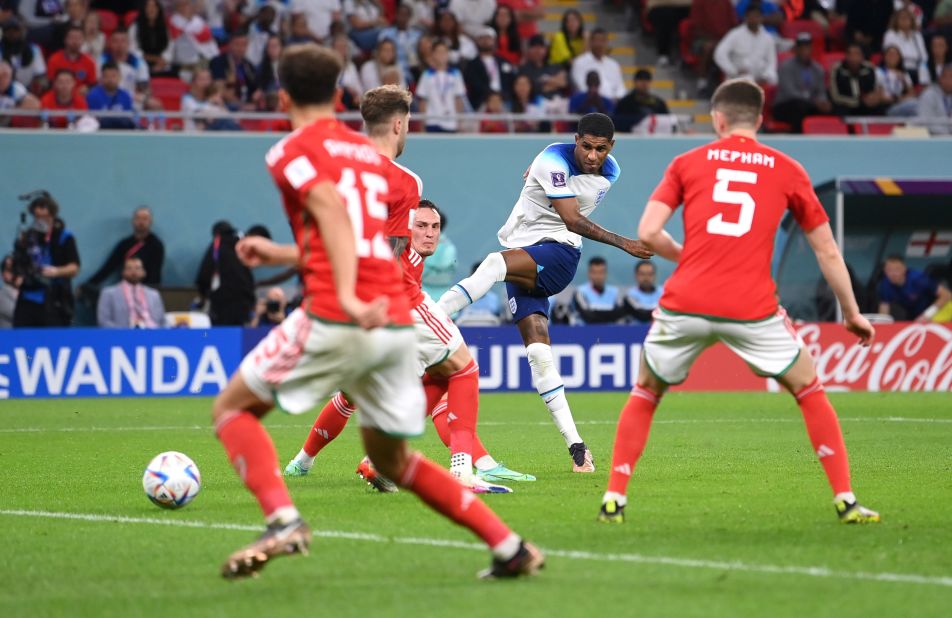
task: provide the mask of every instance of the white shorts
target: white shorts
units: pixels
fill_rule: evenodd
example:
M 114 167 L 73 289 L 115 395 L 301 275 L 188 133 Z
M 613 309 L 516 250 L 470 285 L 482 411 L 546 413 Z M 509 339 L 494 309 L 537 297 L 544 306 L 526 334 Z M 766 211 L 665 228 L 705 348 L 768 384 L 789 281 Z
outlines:
M 425 403 L 421 382 L 416 372 L 416 339 L 414 330 L 409 328 L 380 328 L 368 331 L 352 325 L 330 323 L 309 317 L 304 310 L 298 308 L 268 334 L 242 361 L 239 371 L 251 391 L 264 402 L 275 402 L 288 413 L 299 414 L 310 410 L 338 390 L 343 391 L 349 400 L 359 408 L 361 426 L 375 428 L 389 435 L 406 437 L 422 435 L 424 429 Z
M 690 367 L 703 350 L 718 341 L 722 342 L 748 364 L 756 374 L 767 377 L 781 377 L 797 359 L 804 344 L 802 339 L 793 327 L 782 308 L 775 315 L 761 321 L 751 322 L 722 321 L 715 319 L 691 315 L 671 313 L 659 308 L 652 313 L 654 320 L 646 338 L 643 349 L 647 365 L 657 378 L 668 384 L 679 384 L 687 378 Z
M 417 339 L 417 368 L 419 378 L 423 376 L 427 368 L 439 364 L 454 353 L 464 342 L 458 327 L 439 305 L 428 295 L 424 293 L 424 300 L 411 311 L 414 322 Z

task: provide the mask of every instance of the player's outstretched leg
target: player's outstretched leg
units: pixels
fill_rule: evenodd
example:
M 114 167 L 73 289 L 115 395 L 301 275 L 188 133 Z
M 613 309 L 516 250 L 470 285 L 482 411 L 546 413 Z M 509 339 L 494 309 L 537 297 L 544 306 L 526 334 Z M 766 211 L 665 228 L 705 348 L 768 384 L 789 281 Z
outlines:
M 287 465 L 284 471 L 284 476 L 304 476 L 308 474 L 318 453 L 332 441 L 338 437 L 357 408 L 350 403 L 342 393 L 338 392 L 324 407 L 315 422 L 301 450 Z
M 860 505 L 852 491 L 850 470 L 847 451 L 835 410 L 829 400 L 816 374 L 812 359 L 806 350 L 802 350 L 794 365 L 778 381 L 792 393 L 802 412 L 811 444 L 823 467 L 834 495 L 834 506 L 842 523 L 875 523 L 880 521 L 880 514 Z
M 490 568 L 479 575 L 483 577 L 516 577 L 522 575 L 533 575 L 544 566 L 544 558 L 540 551 L 517 535 L 485 504 L 460 484 L 447 471 L 427 459 L 421 454 L 410 450 L 405 440 L 387 436 L 373 429 L 366 428 L 362 430 L 366 451 L 380 471 L 391 478 L 397 479 L 400 486 L 416 494 L 430 507 L 456 523 L 469 529 L 484 541 L 491 550 L 493 558 Z
M 507 266 L 503 255 L 498 252 L 489 254 L 471 276 L 460 281 L 443 294 L 437 303 L 451 316 L 483 296 L 497 283 L 504 281 L 507 273 Z
M 290 497 L 286 486 L 278 471 L 278 459 L 273 443 L 259 420 L 270 408 L 270 404 L 264 403 L 249 390 L 240 375 L 236 375 L 214 403 L 213 412 L 216 434 L 223 445 L 233 466 L 246 486 L 255 496 L 266 518 L 267 528 L 258 540 L 232 553 L 220 569 L 222 576 L 229 579 L 253 576 L 275 557 L 297 553 L 306 554 L 311 540 L 311 530 L 301 518 Z
M 627 486 L 635 467 L 643 452 L 647 441 L 654 413 L 660 400 L 661 395 L 644 386 L 636 385 L 631 392 L 629 398 L 620 415 L 616 432 L 611 471 L 607 490 L 603 497 L 598 521 L 609 523 L 623 523 L 625 507 L 627 503 Z

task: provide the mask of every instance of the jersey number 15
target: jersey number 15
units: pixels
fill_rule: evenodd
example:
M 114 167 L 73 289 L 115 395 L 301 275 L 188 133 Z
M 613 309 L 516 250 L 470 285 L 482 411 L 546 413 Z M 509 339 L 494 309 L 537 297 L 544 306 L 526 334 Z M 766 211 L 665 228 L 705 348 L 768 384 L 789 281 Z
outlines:
M 360 172 L 360 187 L 357 183 L 357 176 L 353 168 L 344 168 L 337 186 L 337 190 L 346 202 L 348 212 L 356 239 L 356 251 L 358 258 L 373 258 L 387 260 L 392 260 L 392 252 L 381 228 L 370 238 L 365 238 L 364 206 L 369 218 L 386 221 L 389 213 L 388 206 L 379 199 L 381 195 L 388 193 L 388 184 L 386 179 L 376 174 L 368 172 Z
M 716 183 L 713 190 L 713 199 L 716 204 L 723 204 L 740 205 L 740 212 L 737 222 L 724 221 L 724 214 L 720 213 L 708 219 L 707 224 L 707 230 L 710 234 L 734 237 L 740 237 L 751 231 L 756 204 L 753 198 L 748 192 L 732 190 L 728 187 L 731 182 L 756 185 L 758 176 L 754 172 L 726 169 L 722 168 L 716 170 Z

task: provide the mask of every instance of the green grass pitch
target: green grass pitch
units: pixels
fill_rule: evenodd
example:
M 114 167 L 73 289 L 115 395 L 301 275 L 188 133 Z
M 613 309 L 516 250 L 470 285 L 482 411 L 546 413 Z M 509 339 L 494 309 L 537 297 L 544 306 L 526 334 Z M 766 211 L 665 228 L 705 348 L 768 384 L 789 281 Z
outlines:
M 489 561 L 472 536 L 425 509 L 412 494 L 384 495 L 369 492 L 352 473 L 361 455 L 354 426 L 323 452 L 310 476 L 288 483 L 298 506 L 317 533 L 310 557 L 276 560 L 255 581 L 225 582 L 217 574 L 226 554 L 253 538 L 261 521 L 255 502 L 244 490 L 208 426 L 209 400 L 152 399 L 3 402 L 0 418 L 0 616 L 220 616 L 228 618 L 286 616 L 836 616 L 950 616 L 952 606 L 952 398 L 949 394 L 833 394 L 849 446 L 856 492 L 865 503 L 883 513 L 883 524 L 861 527 L 838 524 L 822 470 L 811 450 L 796 407 L 788 396 L 765 394 L 669 394 L 658 411 L 649 446 L 632 480 L 627 522 L 619 527 L 594 522 L 606 482 L 616 417 L 626 395 L 571 393 L 570 402 L 599 468 L 594 475 L 572 475 L 568 453 L 535 394 L 484 395 L 480 434 L 496 458 L 539 477 L 536 483 L 514 484 L 517 493 L 484 498 L 519 532 L 551 552 L 546 569 L 535 580 L 478 582 L 473 575 Z M 155 508 L 141 492 L 141 473 L 151 457 L 164 450 L 181 450 L 193 458 L 203 474 L 203 491 L 189 507 L 172 513 Z M 276 412 L 266 419 L 283 464 L 299 449 L 313 416 L 292 417 Z M 416 444 L 438 462 L 449 462 L 432 429 Z M 37 511 L 102 516 L 96 520 L 40 516 Z

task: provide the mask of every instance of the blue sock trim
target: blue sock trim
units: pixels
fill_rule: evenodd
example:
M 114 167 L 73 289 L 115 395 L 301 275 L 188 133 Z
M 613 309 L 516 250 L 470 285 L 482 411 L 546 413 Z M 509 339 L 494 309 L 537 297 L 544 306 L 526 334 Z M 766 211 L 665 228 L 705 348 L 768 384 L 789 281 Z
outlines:
M 458 288 L 467 298 L 470 304 L 474 302 L 471 296 L 462 286 L 458 284 L 454 284 L 453 288 Z
M 561 389 L 564 389 L 564 385 L 560 385 L 560 386 L 540 394 L 540 397 L 544 397 L 553 393 Z

